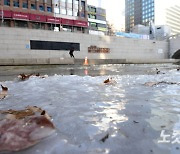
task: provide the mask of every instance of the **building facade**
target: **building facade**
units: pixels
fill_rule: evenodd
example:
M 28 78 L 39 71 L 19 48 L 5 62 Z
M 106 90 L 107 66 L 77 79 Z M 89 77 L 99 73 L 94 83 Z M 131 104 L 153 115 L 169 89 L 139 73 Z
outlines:
M 87 1 L 85 0 L 0 0 L 0 24 L 1 26 L 12 27 L 18 27 L 34 29 L 56 30 L 57 31 L 61 30 L 70 31 L 86 32 L 88 28 L 87 13 Z
M 90 34 L 105 35 L 107 34 L 107 29 L 106 14 L 106 10 L 102 8 L 93 6 L 92 5 L 88 5 L 88 18 L 89 32 Z
M 147 26 L 149 26 L 152 21 L 155 25 L 155 26 L 162 25 L 166 25 L 170 27 L 171 29 L 171 35 L 175 34 L 180 33 L 180 1 L 178 0 L 171 0 L 171 2 L 166 1 L 162 0 L 125 0 L 125 31 L 127 32 L 131 32 L 134 26 L 139 24 Z
M 140 24 L 144 25 L 148 25 L 150 21 L 154 21 L 154 0 L 125 0 L 125 31 L 127 32 L 131 32 L 132 28 L 136 25 Z

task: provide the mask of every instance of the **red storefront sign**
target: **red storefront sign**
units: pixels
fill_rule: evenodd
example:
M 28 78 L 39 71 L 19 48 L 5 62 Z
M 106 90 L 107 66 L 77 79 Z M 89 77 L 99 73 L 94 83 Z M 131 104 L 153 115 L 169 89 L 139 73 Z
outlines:
M 42 15 L 32 14 L 30 14 L 30 20 L 35 21 L 42 22 L 46 22 L 46 16 Z
M 46 22 L 49 23 L 53 23 L 60 24 L 61 22 L 61 18 L 57 18 L 48 16 L 46 18 Z
M 62 24 L 65 25 L 72 25 L 73 27 L 73 22 L 74 24 L 73 20 L 67 19 L 62 18 L 61 21 Z
M 4 11 L 0 10 L 0 18 L 3 18 L 1 17 L 6 18 L 11 18 L 12 14 L 11 15 L 11 11 L 3 10 Z
M 15 19 L 25 20 L 29 20 L 29 13 L 17 12 L 12 12 L 12 18 Z
M 88 22 L 84 21 L 74 20 L 74 26 L 83 27 L 88 27 Z

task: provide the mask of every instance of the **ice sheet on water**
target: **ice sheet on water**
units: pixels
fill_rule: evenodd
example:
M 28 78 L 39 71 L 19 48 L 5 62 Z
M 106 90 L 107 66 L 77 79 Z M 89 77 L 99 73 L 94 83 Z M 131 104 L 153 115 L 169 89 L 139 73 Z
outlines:
M 180 99 L 179 95 L 180 89 L 178 85 L 166 85 L 151 87 L 144 86 L 144 82 L 157 82 L 161 81 L 176 82 L 180 82 L 180 73 L 175 71 L 167 71 L 166 74 L 150 75 L 115 75 L 111 76 L 117 83 L 114 85 L 106 85 L 102 82 L 110 77 L 110 76 L 99 76 L 93 77 L 89 76 L 65 75 L 56 75 L 45 78 L 32 77 L 28 80 L 22 82 L 10 81 L 1 82 L 0 84 L 6 85 L 9 89 L 9 93 L 7 98 L 0 102 L 1 104 L 0 109 L 21 109 L 29 105 L 35 105 L 44 109 L 52 116 L 55 125 L 57 129 L 57 134 L 52 136 L 36 146 L 26 151 L 30 153 L 103 153 L 111 151 L 111 152 L 121 150 L 127 150 L 127 145 L 132 143 L 132 148 L 137 146 L 132 139 L 126 137 L 133 134 L 134 129 L 131 124 L 124 129 L 125 124 L 131 121 L 132 117 L 136 117 L 136 121 L 141 121 L 145 126 L 148 122 L 143 119 L 148 115 L 138 108 L 141 106 L 145 105 L 148 109 L 148 104 L 144 100 L 149 99 L 151 105 L 164 107 L 166 105 L 171 102 L 179 106 Z M 154 144 L 152 140 L 143 137 L 139 134 L 139 140 L 146 140 L 148 144 Z M 104 137 L 108 133 L 110 134 L 105 143 L 101 143 L 100 139 Z M 153 118 L 149 120 L 149 124 L 155 128 Z M 173 106 L 170 106 L 169 110 L 170 112 L 174 111 Z M 157 114 L 156 112 L 152 112 L 153 115 Z M 132 111 L 131 105 L 134 107 Z M 136 144 L 140 144 L 138 140 Z M 121 147 L 119 146 L 121 142 Z

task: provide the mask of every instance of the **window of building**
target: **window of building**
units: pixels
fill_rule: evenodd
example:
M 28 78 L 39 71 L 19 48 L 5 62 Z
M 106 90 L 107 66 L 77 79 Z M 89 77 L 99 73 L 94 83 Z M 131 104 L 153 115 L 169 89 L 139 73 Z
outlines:
M 33 22 L 32 25 L 32 29 L 40 29 L 40 23 Z
M 67 3 L 72 3 L 73 0 L 67 0 Z
M 4 5 L 10 6 L 10 0 L 4 0 Z
M 92 22 L 90 22 L 90 27 L 97 27 L 97 24 Z
M 47 0 L 47 4 L 52 4 L 52 0 Z
M 52 7 L 48 6 L 47 7 L 47 12 L 52 12 Z
M 78 10 L 74 10 L 74 16 L 79 16 L 79 11 Z
M 13 3 L 14 8 L 15 7 L 19 7 L 19 0 L 14 0 Z
M 106 28 L 106 24 L 102 24 L 98 23 L 97 26 L 100 27 Z
M 28 8 L 28 1 L 27 0 L 23 0 L 22 7 L 24 8 Z
M 74 7 L 73 11 L 74 9 L 74 16 L 79 16 L 79 0 L 75 0 Z
M 35 11 L 36 7 L 35 3 L 31 3 L 31 9 L 34 9 Z
M 61 0 L 60 6 L 64 8 L 66 7 L 66 0 Z
M 90 7 L 89 10 L 91 12 L 96 13 L 96 8 L 92 7 Z
M 43 5 L 39 5 L 39 9 L 40 11 L 44 11 L 44 6 Z
M 14 23 L 15 27 L 27 28 L 28 26 L 28 25 L 27 21 L 21 21 L 15 20 Z
M 53 30 L 53 28 L 52 24 L 47 23 L 47 29 L 49 30 Z
M 72 16 L 73 15 L 73 11 L 71 10 L 67 10 L 67 15 Z
M 85 18 L 85 13 L 83 12 L 85 11 L 81 12 L 81 17 L 84 18 Z
M 61 14 L 67 15 L 66 14 L 66 9 L 61 9 Z
M 72 32 L 72 26 L 64 25 L 63 24 L 63 29 L 66 29 L 66 31 Z
M 0 26 L 10 27 L 10 20 L 6 20 L 8 19 L 4 20 L 3 19 L 3 23 L 1 19 L 0 21 Z
M 92 19 L 96 19 L 96 15 L 90 14 L 90 18 Z
M 106 21 L 106 18 L 107 17 L 98 15 L 96 16 L 98 20 L 101 20 Z

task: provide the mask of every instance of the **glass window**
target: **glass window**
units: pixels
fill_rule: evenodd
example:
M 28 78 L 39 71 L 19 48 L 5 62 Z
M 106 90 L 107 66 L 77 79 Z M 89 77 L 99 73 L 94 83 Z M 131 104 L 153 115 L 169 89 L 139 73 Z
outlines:
M 74 16 L 79 16 L 79 14 L 77 10 L 74 10 Z
M 4 5 L 10 6 L 10 0 L 4 0 Z
M 67 15 L 73 16 L 71 15 L 73 15 L 73 11 L 71 10 L 67 10 Z
M 40 29 L 40 23 L 32 23 L 32 29 Z
M 40 11 L 44 11 L 44 6 L 43 5 L 39 5 L 39 9 Z
M 66 14 L 66 9 L 61 9 L 61 14 L 67 15 Z
M 36 9 L 36 5 L 35 4 L 31 4 L 31 9 Z
M 27 2 L 23 2 L 22 7 L 24 8 L 28 8 L 28 3 Z
M 97 27 L 97 24 L 92 22 L 90 24 L 91 27 Z
M 19 1 L 17 0 L 15 1 L 13 1 L 13 6 L 15 7 L 19 7 Z
M 81 17 L 85 17 L 85 13 L 83 12 L 81 12 Z
M 79 4 L 79 0 L 75 0 L 75 4 L 78 5 Z
M 15 21 L 15 27 L 27 28 L 28 26 L 27 22 L 25 21 Z
M 6 20 L 8 19 L 4 20 L 3 23 L 1 19 L 0 22 L 0 27 L 2 25 L 6 27 L 10 27 L 10 20 Z
M 52 12 L 52 8 L 48 6 L 47 8 L 47 12 Z

